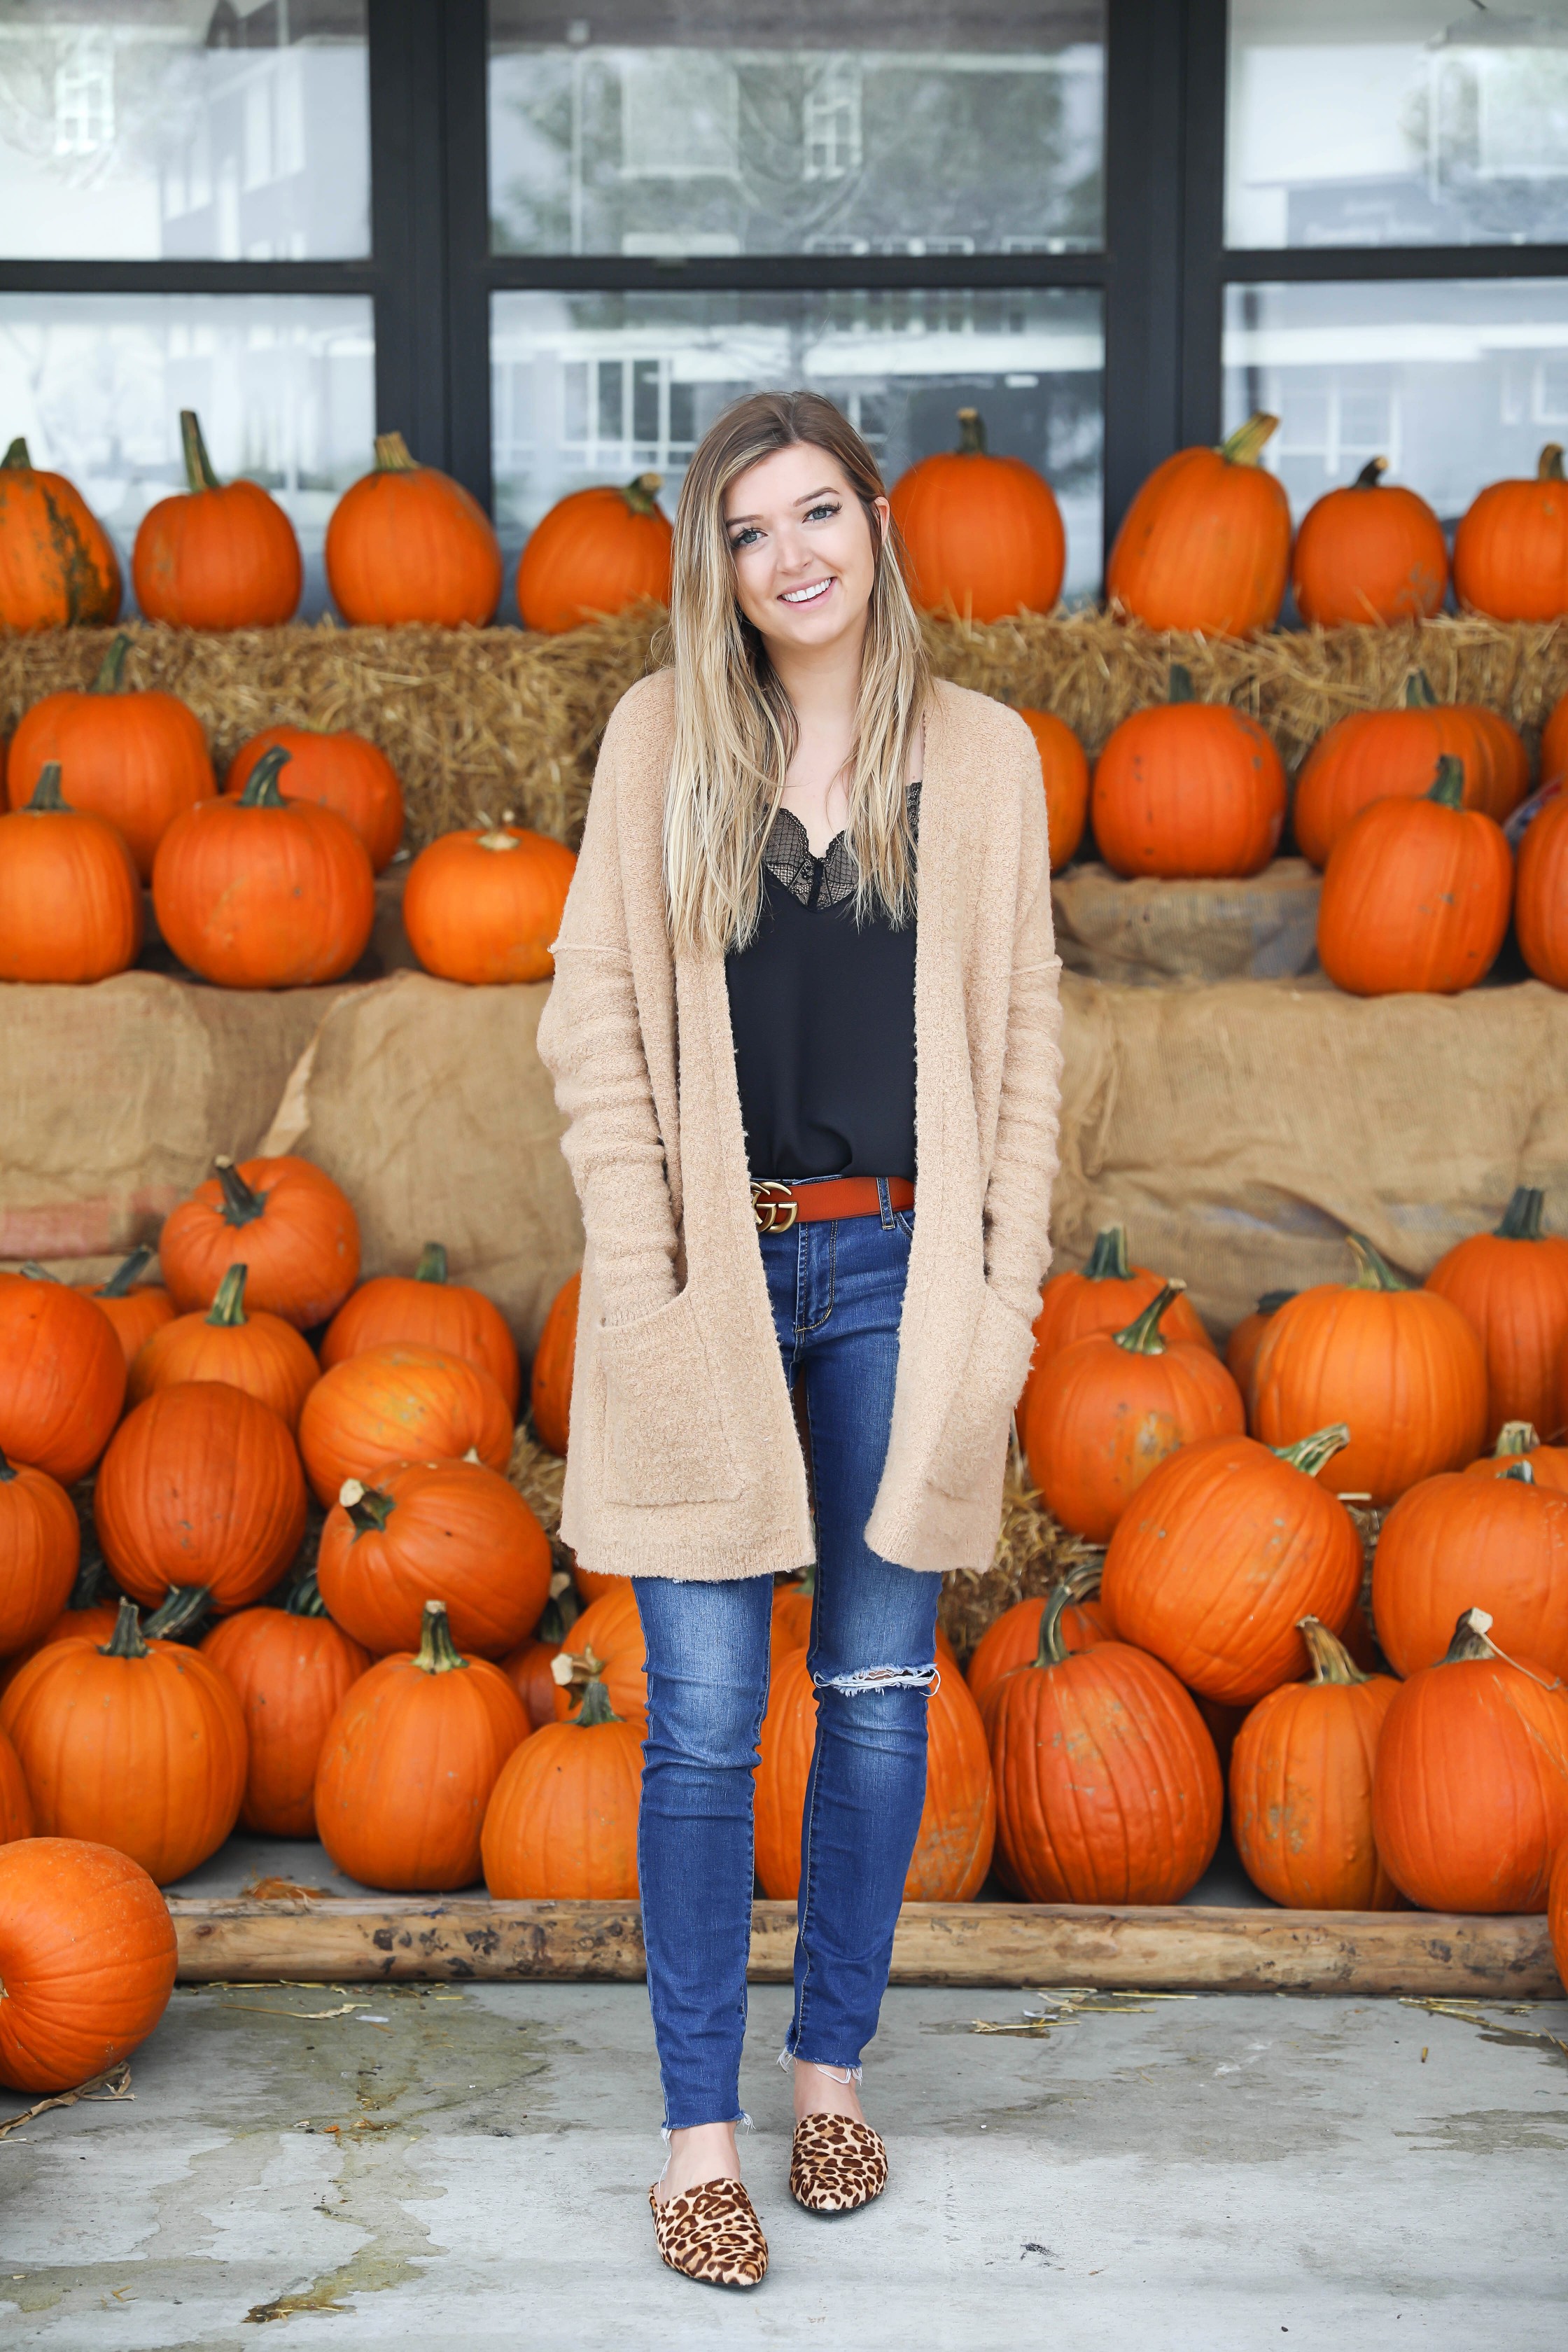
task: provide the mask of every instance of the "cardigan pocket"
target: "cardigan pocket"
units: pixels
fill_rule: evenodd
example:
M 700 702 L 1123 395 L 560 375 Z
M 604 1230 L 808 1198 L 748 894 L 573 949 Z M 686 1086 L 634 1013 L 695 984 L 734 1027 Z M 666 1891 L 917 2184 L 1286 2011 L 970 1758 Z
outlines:
M 957 1500 L 970 1497 L 994 1467 L 1027 1373 L 1034 1346 L 1033 1328 L 986 1284 L 983 1286 L 965 1360 L 928 1471 L 929 1484 Z
M 596 1336 L 605 1389 L 604 1492 L 611 1502 L 637 1506 L 681 1505 L 735 1499 L 742 1492 L 735 1462 L 719 1411 L 717 1383 L 688 1288 L 651 1315 L 621 1325 L 601 1325 Z

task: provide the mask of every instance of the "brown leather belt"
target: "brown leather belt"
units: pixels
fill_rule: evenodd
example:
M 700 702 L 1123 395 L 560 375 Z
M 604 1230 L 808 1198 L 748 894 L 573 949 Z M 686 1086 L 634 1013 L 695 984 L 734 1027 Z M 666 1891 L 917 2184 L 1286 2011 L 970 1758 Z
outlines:
M 865 1177 L 847 1177 L 796 1184 L 775 1180 L 752 1181 L 749 1186 L 756 1227 L 762 1233 L 784 1232 L 796 1224 L 881 1214 L 879 1180 Z M 915 1186 L 907 1179 L 887 1179 L 885 1184 L 889 1207 L 895 1211 L 911 1209 L 915 1202 Z

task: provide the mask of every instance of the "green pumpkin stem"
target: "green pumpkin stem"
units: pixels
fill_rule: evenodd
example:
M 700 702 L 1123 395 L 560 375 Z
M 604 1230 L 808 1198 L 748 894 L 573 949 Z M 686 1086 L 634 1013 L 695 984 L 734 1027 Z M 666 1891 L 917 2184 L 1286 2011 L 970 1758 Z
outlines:
M 165 1601 L 146 1620 L 143 1631 L 148 1638 L 174 1639 L 194 1628 L 211 1610 L 213 1600 L 211 1587 L 198 1586 L 170 1586 Z
M 1278 1313 L 1283 1306 L 1299 1295 L 1294 1289 L 1282 1288 L 1268 1291 L 1259 1296 L 1257 1301 L 1257 1312 L 1268 1318 Z
M 117 1622 L 108 1642 L 100 1647 L 100 1654 L 119 1658 L 142 1659 L 150 1654 L 146 1643 L 142 1639 L 139 1612 L 133 1601 L 122 1597 L 120 1601 Z
M 1034 1664 L 1046 1669 L 1062 1664 L 1068 1654 L 1061 1633 L 1061 1621 L 1068 1608 L 1094 1596 L 1100 1588 L 1102 1557 L 1071 1568 L 1053 1587 L 1041 1615 L 1038 1642 Z
M 122 631 L 116 634 L 88 690 L 91 693 L 108 695 L 122 690 L 122 673 L 125 660 L 131 643 L 130 636 Z
M 83 1552 L 67 1607 L 70 1612 L 83 1612 L 109 1599 L 116 1597 L 110 1582 L 106 1565 L 95 1543 L 89 1543 Z
M 325 1604 L 321 1593 L 315 1570 L 311 1567 L 291 1589 L 285 1602 L 286 1613 L 301 1617 L 321 1618 L 327 1614 Z
M 212 1307 L 205 1318 L 209 1325 L 219 1328 L 240 1328 L 247 1322 L 244 1306 L 244 1290 L 248 1270 L 245 1264 L 234 1263 L 227 1267 L 221 1280 Z
M 230 1158 L 220 1154 L 215 1161 L 216 1174 L 224 1197 L 223 1220 L 231 1225 L 239 1225 L 259 1219 L 265 1213 L 265 1197 L 255 1192 L 243 1178 Z
M 110 1277 L 91 1294 L 98 1297 L 121 1298 L 126 1297 L 139 1281 L 155 1254 L 151 1244 L 140 1244 L 127 1255 Z
M 956 453 L 960 455 L 981 455 L 986 453 L 986 434 L 984 421 L 977 410 L 972 407 L 962 407 L 956 413 L 961 434 Z
M 628 508 L 633 513 L 642 517 L 651 517 L 658 512 L 658 495 L 663 486 L 663 477 L 657 473 L 647 472 L 637 476 L 624 487 L 622 493 Z
M 26 804 L 30 812 L 57 813 L 66 811 L 68 807 L 61 792 L 61 765 L 57 760 L 45 763 L 39 772 L 32 796 Z
M 587 1679 L 580 1706 L 570 1719 L 579 1727 L 590 1727 L 624 1719 L 616 1716 L 601 1675 L 596 1670 Z
M 1351 1433 L 1347 1423 L 1338 1423 L 1324 1427 L 1287 1446 L 1273 1449 L 1278 1458 L 1310 1477 L 1315 1477 L 1333 1454 L 1350 1444 Z
M 1346 1237 L 1356 1267 L 1350 1287 L 1393 1292 L 1407 1290 L 1415 1286 L 1405 1277 L 1396 1273 L 1386 1262 L 1372 1242 L 1363 1235 L 1351 1232 Z
M 1440 707 L 1437 698 L 1425 671 L 1419 668 L 1407 679 L 1405 693 L 1405 704 L 1406 709 L 1435 709 Z
M 32 470 L 31 460 L 25 436 L 16 436 L 11 442 L 0 462 L 0 466 L 6 469 L 20 469 Z
M 347 1512 L 357 1536 L 384 1528 L 395 1507 L 394 1498 L 383 1490 L 365 1486 L 359 1480 L 351 1478 L 343 1482 L 339 1494 L 339 1503 Z
M 374 436 L 374 467 L 377 472 L 393 472 L 406 473 L 419 470 L 417 463 L 411 455 L 401 432 L 394 431 Z
M 1561 444 L 1549 443 L 1542 448 L 1538 461 L 1537 479 L 1556 481 L 1564 479 L 1563 448 Z
M 1543 1190 L 1537 1188 L 1521 1186 L 1514 1189 L 1499 1226 L 1495 1230 L 1496 1237 L 1512 1240 L 1538 1241 L 1542 1238 Z
M 1257 465 L 1263 448 L 1279 427 L 1279 418 L 1265 412 L 1257 412 L 1221 443 L 1218 453 L 1228 463 L 1241 465 Z
M 1178 1278 L 1165 1282 L 1159 1293 L 1129 1326 L 1112 1335 L 1115 1344 L 1127 1351 L 1154 1356 L 1165 1353 L 1167 1343 L 1160 1328 L 1163 1318 L 1176 1297 L 1185 1292 L 1186 1284 Z
M 20 1262 L 19 1271 L 25 1278 L 34 1281 L 59 1284 L 61 1278 L 35 1259 L 29 1258 Z
M 1357 476 L 1352 487 L 1360 489 L 1373 489 L 1379 487 L 1384 474 L 1388 470 L 1389 461 L 1386 457 L 1377 456 L 1368 460 Z
M 1510 1421 L 1504 1423 L 1500 1429 L 1493 1449 L 1494 1458 L 1503 1458 L 1514 1454 L 1527 1454 L 1540 1447 L 1541 1440 L 1534 1424 L 1527 1421 Z
M 288 805 L 279 789 L 277 780 L 282 769 L 290 760 L 290 753 L 282 745 L 273 745 L 264 751 L 248 776 L 239 798 L 239 805 L 246 807 L 284 808 Z
M 196 413 L 191 410 L 183 410 L 180 414 L 181 438 L 188 487 L 192 493 L 217 489 L 221 486 L 206 450 Z
M 425 1244 L 416 1270 L 415 1279 L 427 1284 L 445 1285 L 448 1279 L 448 1261 L 445 1245 L 438 1242 L 429 1242 Z
M 446 1604 L 437 1601 L 427 1601 L 424 1607 L 420 1645 L 412 1662 L 417 1669 L 427 1674 L 438 1674 L 467 1669 L 468 1663 L 458 1651 L 451 1638 Z
M 1521 1460 L 1513 1463 L 1500 1474 L 1500 1480 L 1524 1484 L 1533 1486 L 1536 1483 L 1533 1468 L 1528 1460 Z
M 1430 801 L 1455 811 L 1460 811 L 1464 807 L 1465 776 L 1463 761 L 1455 755 L 1445 754 L 1438 756 L 1435 782 L 1425 796 Z
M 1184 664 L 1173 662 L 1170 667 L 1168 687 L 1168 702 L 1172 705 L 1188 704 L 1196 699 L 1191 671 Z
M 582 1612 L 582 1604 L 570 1572 L 558 1565 L 552 1570 L 549 1596 L 534 1631 L 534 1639 L 559 1648 L 563 1645 L 572 1626 Z M 552 1548 L 552 1557 L 558 1560 L 561 1556 L 559 1548 Z
M 1352 1686 L 1365 1684 L 1370 1679 L 1358 1666 L 1334 1634 L 1315 1617 L 1308 1616 L 1298 1622 L 1297 1629 L 1301 1634 L 1312 1663 L 1313 1671 L 1309 1679 L 1312 1686 L 1330 1684 Z
M 1111 1280 L 1125 1281 L 1131 1279 L 1128 1236 L 1125 1225 L 1115 1223 L 1098 1234 L 1085 1270 L 1085 1278 L 1092 1281 Z
M 1489 1613 L 1479 1608 L 1466 1609 L 1458 1620 L 1454 1634 L 1440 1664 L 1496 1658 L 1500 1654 L 1488 1639 L 1493 1620 Z

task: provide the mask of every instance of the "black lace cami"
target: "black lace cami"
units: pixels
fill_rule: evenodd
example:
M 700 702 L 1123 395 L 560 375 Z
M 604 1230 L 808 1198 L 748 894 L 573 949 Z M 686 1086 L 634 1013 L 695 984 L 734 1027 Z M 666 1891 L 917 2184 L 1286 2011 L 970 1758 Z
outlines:
M 856 866 L 844 834 L 837 835 L 820 858 L 812 856 L 806 829 L 790 811 L 779 809 L 763 852 L 763 898 L 758 930 L 748 947 L 727 957 L 726 970 L 738 1082 L 751 1175 L 793 1181 L 844 1174 L 915 1179 L 914 921 L 896 929 L 879 908 L 858 925 L 855 916 Z M 919 782 L 908 793 L 910 826 L 918 832 Z

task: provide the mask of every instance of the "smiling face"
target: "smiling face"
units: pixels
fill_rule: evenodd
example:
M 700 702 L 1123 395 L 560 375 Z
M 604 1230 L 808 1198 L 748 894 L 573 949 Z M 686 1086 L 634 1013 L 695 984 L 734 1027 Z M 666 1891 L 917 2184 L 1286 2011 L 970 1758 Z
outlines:
M 820 447 L 804 442 L 777 450 L 736 478 L 724 499 L 725 527 L 733 562 L 736 595 L 743 614 L 763 637 L 782 650 L 820 651 L 863 633 L 875 575 L 873 544 L 864 509 L 837 461 Z M 888 501 L 876 500 L 882 530 L 888 526 Z

